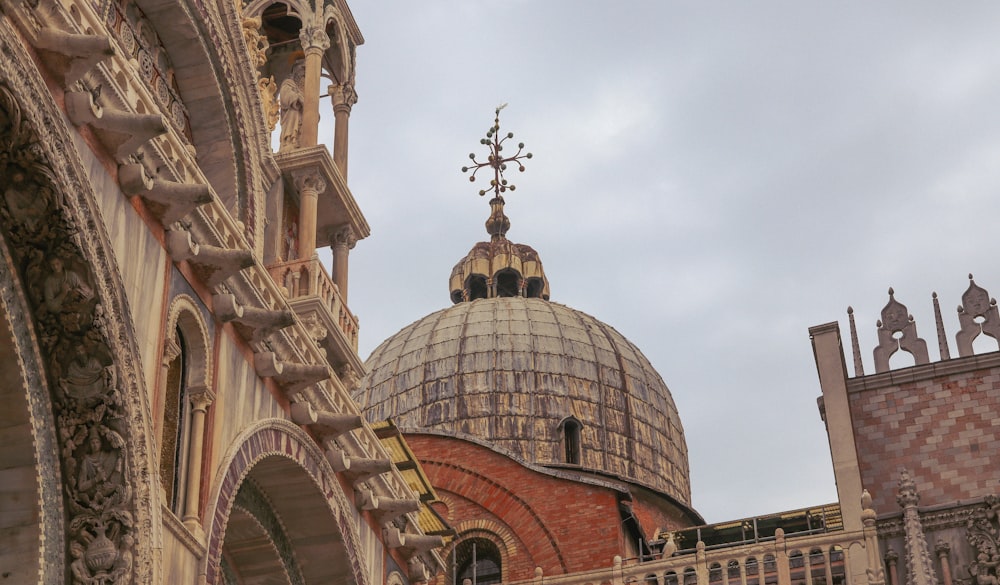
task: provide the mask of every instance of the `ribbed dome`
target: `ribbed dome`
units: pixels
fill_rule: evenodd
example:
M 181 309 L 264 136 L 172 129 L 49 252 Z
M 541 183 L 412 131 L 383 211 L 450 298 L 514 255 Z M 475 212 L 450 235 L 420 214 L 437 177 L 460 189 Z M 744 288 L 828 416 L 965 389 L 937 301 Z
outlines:
M 362 380 L 355 395 L 369 421 L 393 418 L 403 431 L 425 429 L 483 439 L 527 462 L 544 465 L 574 465 L 632 481 L 668 495 L 689 507 L 690 493 L 687 449 L 678 413 L 668 388 L 642 353 L 613 328 L 578 310 L 537 298 L 497 297 L 461 303 L 430 315 L 404 328 L 375 349 L 367 363 L 370 374 Z

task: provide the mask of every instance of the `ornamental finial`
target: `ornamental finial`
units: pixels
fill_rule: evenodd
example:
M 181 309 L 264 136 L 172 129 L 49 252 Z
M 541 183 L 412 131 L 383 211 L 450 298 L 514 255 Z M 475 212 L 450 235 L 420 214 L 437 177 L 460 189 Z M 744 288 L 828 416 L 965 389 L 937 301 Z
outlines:
M 514 133 L 508 132 L 504 137 L 500 136 L 499 112 L 507 106 L 505 102 L 496 108 L 494 124 L 487 132 L 485 137 L 480 140 L 481 144 L 488 146 L 489 150 L 488 158 L 484 161 L 477 160 L 475 153 L 470 153 L 469 157 L 474 165 L 462 167 L 462 173 L 472 171 L 469 182 L 475 182 L 478 171 L 488 167 L 493 169 L 494 177 L 490 182 L 490 187 L 479 191 L 481 197 L 491 190 L 498 196 L 509 190 L 513 191 L 517 188 L 503 176 L 508 163 L 517 163 L 519 172 L 525 171 L 523 159 L 532 159 L 532 153 L 523 153 L 524 143 L 518 143 L 518 151 L 512 156 L 504 157 L 501 153 L 507 140 L 514 137 Z

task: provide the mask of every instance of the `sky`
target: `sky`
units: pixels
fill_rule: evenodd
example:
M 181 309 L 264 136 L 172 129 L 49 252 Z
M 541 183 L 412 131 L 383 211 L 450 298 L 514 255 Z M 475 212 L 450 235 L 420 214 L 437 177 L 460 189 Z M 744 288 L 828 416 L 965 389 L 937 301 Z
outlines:
M 892 285 L 938 360 L 931 294 L 938 292 L 953 354 L 956 311 L 970 274 L 992 294 L 1000 294 L 995 223 L 1000 214 L 1000 52 L 996 32 L 1000 3 L 866 2 L 717 2 L 551 0 L 492 2 L 469 0 L 354 0 L 351 8 L 367 42 L 357 49 L 357 102 L 351 116 L 349 184 L 373 231 L 352 250 L 349 305 L 360 318 L 363 359 L 384 339 L 422 316 L 450 305 L 447 280 L 453 265 L 486 236 L 487 200 L 460 170 L 492 124 L 495 106 L 506 102 L 500 124 L 533 153 L 525 172 L 509 176 L 518 189 L 506 197 L 511 239 L 538 249 L 551 285 L 551 298 L 609 323 L 638 346 L 666 381 L 680 412 L 689 450 L 693 505 L 710 523 L 833 502 L 836 494 L 826 434 L 815 403 L 820 391 L 807 328 L 837 320 L 847 340 L 847 306 L 855 309 L 866 373 L 871 373 L 877 320 Z

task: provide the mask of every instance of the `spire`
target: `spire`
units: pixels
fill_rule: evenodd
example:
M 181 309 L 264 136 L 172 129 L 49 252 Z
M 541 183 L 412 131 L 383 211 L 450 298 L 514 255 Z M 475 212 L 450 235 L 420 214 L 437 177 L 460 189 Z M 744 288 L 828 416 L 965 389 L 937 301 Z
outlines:
M 511 131 L 501 138 L 499 112 L 508 105 L 504 103 L 495 109 L 494 125 L 488 130 L 485 137 L 480 140 L 480 144 L 485 145 L 490 149 L 486 161 L 478 161 L 474 152 L 468 155 L 474 165 L 462 167 L 462 173 L 472 171 L 469 182 L 475 182 L 477 173 L 484 168 L 492 168 L 494 177 L 490 181 L 490 188 L 479 190 L 479 195 L 483 196 L 489 191 L 493 191 L 494 195 L 490 200 L 491 214 L 486 223 L 486 227 L 492 241 L 503 240 L 510 226 L 510 220 L 504 213 L 504 199 L 502 193 L 516 190 L 516 186 L 503 177 L 509 163 L 517 163 L 519 173 L 525 170 L 523 160 L 533 158 L 531 153 L 523 153 L 524 143 L 518 143 L 518 151 L 512 156 L 506 157 L 501 154 L 506 141 L 515 137 Z

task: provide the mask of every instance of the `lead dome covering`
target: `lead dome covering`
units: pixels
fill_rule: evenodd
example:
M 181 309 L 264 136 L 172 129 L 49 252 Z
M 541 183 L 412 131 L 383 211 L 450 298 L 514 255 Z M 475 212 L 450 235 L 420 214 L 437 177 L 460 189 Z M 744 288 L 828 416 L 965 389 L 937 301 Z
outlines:
M 429 315 L 409 325 L 382 343 L 367 360 L 368 372 L 353 395 L 370 421 L 392 418 L 403 431 L 425 430 L 483 440 L 523 461 L 534 464 L 566 466 L 562 425 L 570 416 L 580 423 L 580 469 L 607 474 L 651 488 L 690 506 L 688 455 L 681 422 L 669 389 L 639 349 L 610 326 L 579 310 L 538 298 L 496 297 L 461 303 Z

